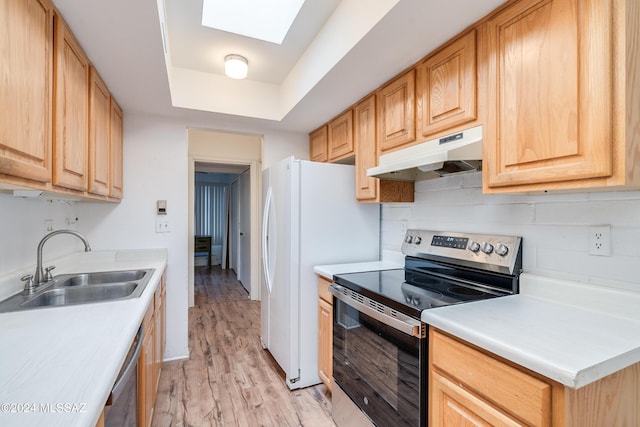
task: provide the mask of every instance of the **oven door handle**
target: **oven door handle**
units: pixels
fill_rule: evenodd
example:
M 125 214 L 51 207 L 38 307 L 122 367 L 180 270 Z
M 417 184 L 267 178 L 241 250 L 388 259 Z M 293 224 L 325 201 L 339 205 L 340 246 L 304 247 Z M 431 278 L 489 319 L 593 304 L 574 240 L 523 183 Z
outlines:
M 378 311 L 350 297 L 343 292 L 346 288 L 340 285 L 334 283 L 328 286 L 328 290 L 334 297 L 368 316 L 407 335 L 413 336 L 418 338 L 422 338 L 422 333 L 421 322 L 403 314 L 399 313 L 399 318 L 393 317 Z

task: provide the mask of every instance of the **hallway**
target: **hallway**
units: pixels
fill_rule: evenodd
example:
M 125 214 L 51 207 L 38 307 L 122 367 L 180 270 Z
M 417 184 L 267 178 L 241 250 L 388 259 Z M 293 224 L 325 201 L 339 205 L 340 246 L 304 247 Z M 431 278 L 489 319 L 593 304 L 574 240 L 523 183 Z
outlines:
M 204 267 L 197 267 L 195 271 L 195 306 L 189 309 L 189 341 L 190 359 L 165 363 L 161 374 L 156 407 L 152 423 L 153 427 L 183 426 L 334 426 L 330 416 L 331 408 L 330 398 L 324 384 L 300 390 L 289 391 L 278 367 L 269 354 L 261 348 L 259 337 L 260 331 L 260 302 L 248 300 L 248 295 L 232 271 L 212 267 L 210 272 Z

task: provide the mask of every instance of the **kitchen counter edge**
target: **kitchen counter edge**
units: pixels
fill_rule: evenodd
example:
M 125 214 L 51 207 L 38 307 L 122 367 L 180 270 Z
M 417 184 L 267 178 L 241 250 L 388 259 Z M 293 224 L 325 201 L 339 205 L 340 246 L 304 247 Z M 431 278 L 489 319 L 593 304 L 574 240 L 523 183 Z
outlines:
M 443 331 L 571 388 L 578 389 L 634 364 L 640 362 L 640 317 L 636 312 L 640 302 L 640 293 L 525 274 L 521 275 L 521 294 L 426 310 L 422 314 L 422 321 Z
M 327 279 L 332 280 L 334 275 L 370 271 L 378 271 L 396 269 L 405 267 L 402 263 L 393 261 L 384 260 L 380 261 L 362 262 L 353 263 L 335 264 L 314 266 L 314 272 L 319 275 Z

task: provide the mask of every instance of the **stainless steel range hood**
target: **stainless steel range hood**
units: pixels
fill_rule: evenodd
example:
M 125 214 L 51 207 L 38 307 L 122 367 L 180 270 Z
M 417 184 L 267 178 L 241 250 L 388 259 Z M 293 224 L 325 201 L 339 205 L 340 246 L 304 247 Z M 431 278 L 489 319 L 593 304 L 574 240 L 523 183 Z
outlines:
M 414 181 L 435 178 L 451 174 L 481 170 L 483 126 L 478 126 L 447 136 L 428 141 L 402 149 L 380 156 L 378 166 L 367 170 L 367 176 L 393 180 Z

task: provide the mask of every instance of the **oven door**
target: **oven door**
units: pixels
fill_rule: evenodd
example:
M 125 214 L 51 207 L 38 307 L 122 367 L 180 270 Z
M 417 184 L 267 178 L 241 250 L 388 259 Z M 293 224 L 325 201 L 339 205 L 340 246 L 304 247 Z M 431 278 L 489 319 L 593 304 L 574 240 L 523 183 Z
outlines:
M 333 342 L 333 376 L 335 383 L 372 422 L 379 427 L 390 426 L 426 426 L 427 389 L 427 341 L 425 331 L 426 327 L 417 320 L 396 312 L 389 313 L 390 309 L 334 283 L 329 288 L 334 297 Z M 340 418 L 340 414 L 333 414 L 336 421 Z

